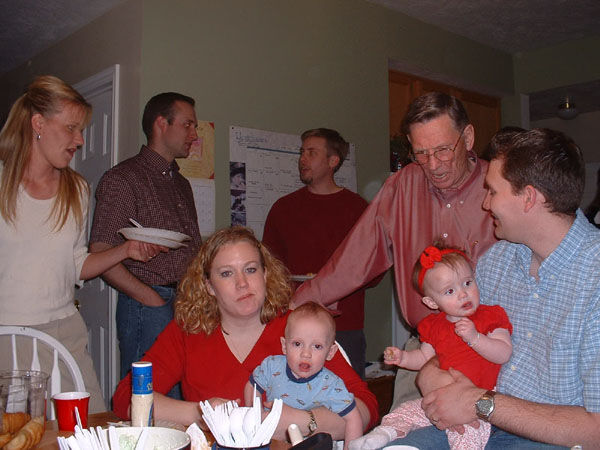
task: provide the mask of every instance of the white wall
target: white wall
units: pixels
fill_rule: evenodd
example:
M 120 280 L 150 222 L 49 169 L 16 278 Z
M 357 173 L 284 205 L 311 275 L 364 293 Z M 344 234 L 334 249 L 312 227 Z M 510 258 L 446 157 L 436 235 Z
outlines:
M 548 128 L 561 131 L 570 136 L 581 149 L 584 155 L 586 163 L 586 182 L 583 199 L 581 204 L 583 209 L 590 204 L 596 193 L 597 185 L 597 173 L 600 166 L 600 111 L 597 111 L 578 115 L 575 119 L 566 121 L 558 118 L 554 118 L 536 121 L 531 121 L 531 128 Z

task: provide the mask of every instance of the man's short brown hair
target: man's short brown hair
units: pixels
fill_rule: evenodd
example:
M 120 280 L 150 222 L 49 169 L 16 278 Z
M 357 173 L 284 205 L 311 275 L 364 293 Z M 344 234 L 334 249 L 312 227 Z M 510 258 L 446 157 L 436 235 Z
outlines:
M 557 130 L 539 128 L 514 134 L 510 139 L 495 147 L 491 158 L 501 160 L 503 164 L 502 169 L 502 176 L 511 184 L 513 193 L 518 194 L 528 185 L 532 186 L 543 194 L 550 212 L 575 216 L 578 207 L 582 199 L 585 181 L 585 166 L 581 150 L 570 137 Z
M 148 141 L 152 140 L 152 134 L 154 122 L 158 117 L 162 117 L 166 118 L 169 124 L 172 124 L 175 114 L 175 110 L 174 106 L 177 101 L 188 103 L 193 107 L 195 106 L 195 101 L 193 98 L 174 92 L 168 92 L 155 95 L 148 101 L 144 109 L 142 120 L 142 127 Z
M 334 170 L 335 173 L 340 168 L 347 156 L 349 151 L 349 144 L 336 130 L 325 128 L 317 128 L 304 131 L 301 136 L 302 142 L 309 137 L 318 137 L 326 139 L 327 156 L 331 156 L 336 155 L 340 159 Z
M 465 109 L 461 101 L 455 97 L 439 92 L 429 92 L 418 97 L 412 101 L 402 122 L 402 132 L 407 135 L 409 134 L 410 126 L 417 123 L 424 123 L 436 118 L 444 114 L 448 114 L 455 126 L 456 130 L 461 131 L 469 124 L 469 119 Z
M 496 149 L 504 145 L 511 140 L 514 135 L 521 132 L 526 131 L 525 129 L 517 126 L 506 126 L 499 129 L 492 137 L 490 141 L 484 150 L 480 157 L 488 161 L 491 159 L 491 155 L 496 154 Z

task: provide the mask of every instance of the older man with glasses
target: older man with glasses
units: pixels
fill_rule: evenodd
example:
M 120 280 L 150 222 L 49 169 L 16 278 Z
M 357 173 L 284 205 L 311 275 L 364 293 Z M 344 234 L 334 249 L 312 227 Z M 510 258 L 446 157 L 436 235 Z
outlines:
M 411 282 L 412 268 L 421 250 L 435 241 L 463 249 L 473 263 L 495 242 L 493 223 L 490 214 L 481 208 L 486 192 L 484 181 L 488 163 L 477 158 L 473 151 L 474 129 L 460 100 L 446 94 L 435 92 L 420 96 L 411 103 L 403 122 L 403 131 L 407 134 L 413 149 L 412 157 L 415 164 L 410 164 L 389 178 L 348 235 L 314 279 L 304 283 L 294 295 L 295 305 L 318 298 L 324 305 L 330 305 L 365 285 L 393 265 L 399 304 L 404 318 L 413 327 L 430 312 L 422 303 Z

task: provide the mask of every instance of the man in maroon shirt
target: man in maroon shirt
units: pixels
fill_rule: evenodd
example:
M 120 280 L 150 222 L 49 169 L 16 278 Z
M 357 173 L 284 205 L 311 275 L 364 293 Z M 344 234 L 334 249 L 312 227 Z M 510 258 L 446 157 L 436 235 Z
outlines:
M 173 301 L 175 297 L 177 283 L 186 270 L 188 263 L 198 250 L 201 240 L 193 196 L 190 184 L 180 173 L 175 158 L 187 157 L 192 143 L 197 138 L 196 129 L 197 122 L 192 98 L 176 93 L 169 92 L 156 95 L 146 105 L 141 125 L 149 141 L 136 156 L 120 163 L 105 173 L 99 183 L 96 193 L 96 205 L 90 240 L 90 250 L 94 253 L 119 244 L 123 239 L 118 232 L 120 228 L 132 226 L 128 219 L 132 218 L 146 227 L 160 228 L 180 232 L 191 236 L 192 240 L 184 247 L 160 254 L 146 264 L 127 260 L 104 273 L 102 278 L 119 291 L 116 319 L 121 359 L 121 377 L 125 377 L 133 362 L 138 361 L 173 317 Z
M 266 220 L 263 241 L 285 264 L 293 275 L 304 275 L 317 272 L 329 258 L 367 206 L 367 202 L 358 195 L 336 184 L 334 174 L 342 164 L 348 153 L 349 145 L 337 131 L 323 128 L 304 131 L 301 137 L 302 143 L 298 164 L 300 179 L 306 186 L 277 200 L 272 207 Z M 336 318 L 336 339 L 346 351 L 356 372 L 364 378 L 366 342 L 363 330 L 364 324 L 364 290 L 359 290 L 346 296 L 340 304 L 341 315 Z

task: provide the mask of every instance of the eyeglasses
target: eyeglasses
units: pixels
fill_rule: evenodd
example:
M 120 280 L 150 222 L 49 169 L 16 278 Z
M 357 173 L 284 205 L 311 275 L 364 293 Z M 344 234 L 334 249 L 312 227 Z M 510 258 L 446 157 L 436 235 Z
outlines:
M 412 151 L 411 159 L 419 165 L 423 165 L 427 164 L 431 156 L 435 157 L 440 161 L 444 162 L 449 161 L 454 158 L 454 153 L 459 142 L 463 134 L 466 127 L 462 129 L 462 130 L 456 142 L 453 147 L 445 146 L 440 147 L 433 149 L 432 153 L 429 153 L 429 150 L 424 150 Z

